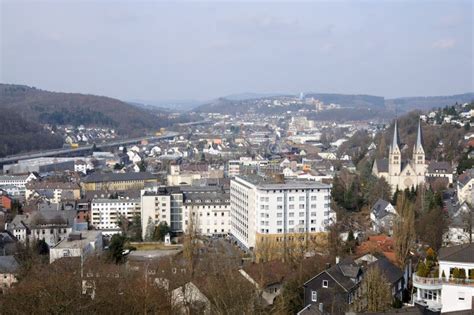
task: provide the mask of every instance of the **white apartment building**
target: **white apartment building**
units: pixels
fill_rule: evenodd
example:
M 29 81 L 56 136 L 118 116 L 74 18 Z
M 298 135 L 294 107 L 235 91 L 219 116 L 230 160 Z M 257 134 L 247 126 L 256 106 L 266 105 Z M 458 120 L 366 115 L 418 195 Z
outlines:
M 199 234 L 209 236 L 222 236 L 230 234 L 230 197 L 228 193 L 213 191 L 215 192 L 192 192 L 184 194 L 183 207 L 184 222 L 183 227 L 184 232 L 189 232 L 191 228 Z
M 248 176 L 244 177 L 237 177 L 231 181 L 230 197 L 231 207 L 231 233 L 242 246 L 250 250 L 255 248 L 258 235 L 267 236 L 286 237 L 287 234 L 312 233 L 325 232 L 328 226 L 335 222 L 336 218 L 335 212 L 330 209 L 330 202 L 331 186 L 319 182 L 304 180 L 287 180 L 256 176 Z
M 176 195 L 170 190 L 164 187 L 160 187 L 155 190 L 143 190 L 141 194 L 141 210 L 142 232 L 142 239 L 146 239 L 146 234 L 149 229 L 148 225 L 152 224 L 155 226 L 159 225 L 162 222 L 166 222 L 167 225 L 171 227 L 171 201 L 172 195 Z M 177 193 L 181 194 L 178 190 Z
M 234 177 L 240 175 L 240 169 L 241 161 L 239 160 L 229 160 L 227 166 L 227 177 Z
M 474 244 L 464 244 L 459 246 L 445 247 L 440 249 L 438 257 L 439 269 L 439 277 L 431 278 L 414 275 L 413 280 L 413 286 L 417 289 L 413 301 L 424 303 L 431 309 L 436 310 L 441 310 L 441 313 L 467 310 L 471 310 L 474 302 Z M 460 279 L 453 276 L 455 268 L 462 269 L 465 275 L 465 279 Z
M 32 173 L 31 173 L 27 175 L 0 175 L 0 187 L 5 186 L 13 186 L 17 187 L 21 189 L 25 189 L 25 184 L 33 180 L 37 179 L 37 177 Z
M 141 202 L 142 236 L 145 239 L 149 223 L 156 226 L 162 222 L 166 222 L 172 231 L 178 233 L 187 233 L 191 227 L 196 232 L 200 234 L 209 236 L 216 235 L 227 235 L 230 230 L 230 203 L 229 194 L 224 192 L 221 188 L 211 187 L 197 187 L 190 186 L 186 187 L 158 187 L 155 189 L 142 191 Z
M 120 198 L 122 199 L 93 199 L 91 203 L 91 223 L 96 229 L 103 230 L 117 230 L 120 228 L 118 224 L 121 216 L 131 221 L 135 215 L 140 214 L 140 200 L 138 199 Z

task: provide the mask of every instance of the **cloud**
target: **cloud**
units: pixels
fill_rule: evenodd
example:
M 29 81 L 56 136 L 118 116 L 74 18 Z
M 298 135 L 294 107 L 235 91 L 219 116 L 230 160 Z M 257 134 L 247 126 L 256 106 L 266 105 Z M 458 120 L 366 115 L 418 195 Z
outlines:
M 449 49 L 453 48 L 456 44 L 456 43 L 455 39 L 450 38 L 448 39 L 442 39 L 438 40 L 433 43 L 432 47 L 438 49 Z

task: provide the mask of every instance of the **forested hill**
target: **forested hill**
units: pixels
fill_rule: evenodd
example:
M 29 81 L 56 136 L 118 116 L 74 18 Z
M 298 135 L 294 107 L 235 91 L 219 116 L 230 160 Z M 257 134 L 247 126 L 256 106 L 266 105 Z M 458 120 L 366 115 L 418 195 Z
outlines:
M 137 107 L 119 100 L 107 97 L 74 93 L 65 93 L 51 92 L 20 85 L 0 84 L 0 110 L 4 113 L 16 113 L 27 122 L 46 124 L 100 126 L 115 128 L 120 135 L 128 135 L 142 134 L 145 130 L 155 129 L 169 124 L 166 117 L 160 116 L 159 112 Z
M 114 128 L 120 136 L 128 136 L 143 135 L 146 130 L 153 131 L 161 127 L 166 127 L 171 123 L 168 119 L 168 115 L 162 111 L 140 108 L 116 99 L 106 97 L 73 93 L 62 93 L 50 92 L 30 87 L 20 85 L 0 84 L 0 157 L 27 151 L 60 148 L 63 144 L 62 137 L 52 134 L 42 126 L 46 124 L 57 125 L 81 125 L 93 127 L 105 127 Z

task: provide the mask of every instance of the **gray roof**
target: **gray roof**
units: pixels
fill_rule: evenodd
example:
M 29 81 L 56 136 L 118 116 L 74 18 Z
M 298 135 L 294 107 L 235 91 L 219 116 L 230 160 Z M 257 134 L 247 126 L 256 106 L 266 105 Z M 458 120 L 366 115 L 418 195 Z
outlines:
M 438 259 L 440 261 L 447 261 L 465 263 L 474 263 L 474 243 L 469 244 L 464 244 L 456 246 L 448 247 L 444 247 L 439 250 Z
M 86 183 L 100 182 L 119 181 L 143 180 L 157 179 L 157 176 L 147 172 L 139 172 L 137 173 L 94 173 L 85 178 L 84 181 Z
M 441 161 L 442 162 L 434 161 L 429 162 L 428 171 L 430 173 L 438 173 L 451 174 L 453 173 L 453 169 L 450 163 L 449 162 Z
M 15 256 L 0 256 L 0 273 L 6 274 L 8 273 L 13 274 L 18 272 L 20 266 L 19 264 L 14 257 Z
M 377 168 L 378 172 L 388 172 L 388 167 L 389 163 L 388 159 L 378 159 L 375 161 Z
M 377 260 L 368 266 L 369 269 L 372 268 L 378 267 L 387 280 L 388 281 L 393 285 L 397 283 L 402 277 L 403 279 L 404 274 L 402 270 L 390 262 L 387 258 L 383 257 L 379 257 Z
M 275 179 L 270 177 L 266 177 L 255 175 L 251 175 L 249 176 L 238 176 L 235 180 L 241 179 L 250 183 L 256 186 L 260 189 L 268 190 L 289 189 L 329 189 L 331 186 L 320 182 L 307 180 L 286 180 L 286 179 L 281 182 L 275 181 Z
M 374 214 L 377 219 L 381 219 L 391 213 L 385 210 L 390 204 L 389 202 L 382 199 L 379 199 L 374 205 L 371 210 Z
M 357 276 L 361 271 L 361 269 L 352 259 L 348 258 L 326 270 L 327 273 L 338 283 L 347 291 L 349 291 L 357 285 L 357 283 L 351 279 L 357 278 Z

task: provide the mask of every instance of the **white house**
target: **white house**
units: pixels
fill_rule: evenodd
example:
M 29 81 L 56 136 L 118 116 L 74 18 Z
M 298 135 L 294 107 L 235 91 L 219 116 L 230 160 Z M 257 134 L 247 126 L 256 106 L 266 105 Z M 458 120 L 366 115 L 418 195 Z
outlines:
M 76 232 L 69 234 L 68 238 L 63 239 L 59 243 L 54 246 L 50 248 L 50 263 L 52 263 L 56 260 L 65 257 L 85 257 L 90 255 L 96 252 L 102 251 L 103 246 L 102 235 L 102 231 L 89 230 L 91 231 L 86 231 Z
M 371 210 L 370 214 L 370 218 L 372 223 L 372 227 L 373 231 L 377 233 L 381 233 L 385 232 L 390 235 L 392 234 L 392 229 L 394 221 L 397 217 L 397 213 L 393 205 L 383 199 L 379 199 L 374 205 Z
M 427 278 L 414 275 L 413 280 L 413 285 L 416 289 L 416 293 L 414 297 L 415 302 L 419 302 L 426 303 L 432 310 L 441 310 L 442 313 L 466 310 L 471 310 L 474 299 L 474 243 L 441 248 L 438 255 L 439 271 L 439 277 Z M 454 277 L 455 270 L 456 268 L 464 273 L 464 279 Z

